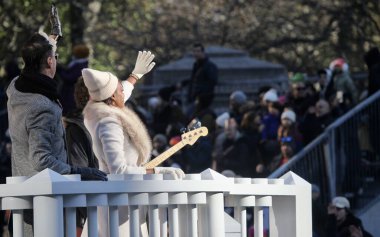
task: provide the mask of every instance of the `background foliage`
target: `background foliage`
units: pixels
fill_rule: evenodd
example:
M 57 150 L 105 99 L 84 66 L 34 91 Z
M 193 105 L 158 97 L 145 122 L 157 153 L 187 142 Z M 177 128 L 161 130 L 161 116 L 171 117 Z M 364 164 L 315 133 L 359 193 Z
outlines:
M 91 65 L 96 68 L 112 70 L 120 76 L 127 75 L 134 63 L 137 50 L 148 49 L 156 53 L 158 64 L 164 64 L 180 57 L 189 50 L 194 42 L 202 42 L 206 45 L 218 45 L 245 50 L 253 57 L 283 64 L 291 71 L 299 71 L 313 73 L 319 68 L 326 67 L 333 58 L 344 57 L 348 60 L 352 71 L 366 70 L 361 56 L 371 47 L 380 45 L 380 0 L 299 0 L 295 1 L 273 0 L 160 0 L 151 1 L 131 0 L 83 0 L 79 1 L 56 0 L 60 14 L 64 32 L 64 38 L 60 43 L 59 54 L 64 56 L 61 62 L 69 60 L 72 45 L 78 42 L 85 42 L 92 47 Z M 0 7 L 0 62 L 2 66 L 7 60 L 20 56 L 19 50 L 31 33 L 41 28 L 49 32 L 48 14 L 50 7 L 50 2 L 42 0 L 2 0 Z

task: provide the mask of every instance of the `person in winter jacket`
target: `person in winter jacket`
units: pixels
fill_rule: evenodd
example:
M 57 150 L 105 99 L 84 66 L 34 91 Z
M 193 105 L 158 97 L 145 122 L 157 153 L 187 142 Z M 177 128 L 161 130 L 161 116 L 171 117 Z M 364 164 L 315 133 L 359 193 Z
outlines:
M 335 197 L 329 205 L 327 210 L 328 216 L 326 227 L 326 236 L 329 237 L 371 237 L 372 235 L 365 231 L 363 227 L 362 223 L 360 219 L 354 216 L 354 215 L 350 210 L 350 203 L 347 198 L 340 196 Z
M 54 78 L 56 72 L 57 58 L 57 40 L 60 35 L 60 25 L 56 9 L 52 9 L 54 10 L 50 20 L 53 22 L 52 32 L 50 36 L 43 32 L 34 33 L 21 49 L 21 54 L 25 65 L 20 76 L 12 80 L 7 90 L 8 101 L 7 103 L 9 123 L 9 130 L 12 143 L 12 176 L 32 176 L 45 169 L 48 168 L 60 174 L 81 174 L 82 179 L 88 179 L 107 180 L 106 174 L 94 168 L 70 166 L 67 162 L 67 153 L 65 141 L 65 133 L 62 121 L 62 108 L 58 99 L 57 84 Z M 32 210 L 24 210 L 24 237 L 33 236 L 33 215 Z
M 90 99 L 83 111 L 84 117 L 84 123 L 91 136 L 93 144 L 93 149 L 99 163 L 99 169 L 110 174 L 151 174 L 155 173 L 166 174 L 171 174 L 174 178 L 179 179 L 184 177 L 184 173 L 181 169 L 169 167 L 146 168 L 142 166 L 148 161 L 151 156 L 152 148 L 152 143 L 145 126 L 139 117 L 130 109 L 124 105 L 130 96 L 135 84 L 142 76 L 150 71 L 154 67 L 155 63 L 153 62 L 154 56 L 150 51 L 139 51 L 134 69 L 125 82 L 120 82 L 118 78 L 110 72 L 100 71 L 88 68 L 82 70 L 82 74 L 85 84 L 88 89 L 90 95 Z M 129 236 L 129 222 L 128 207 L 119 207 L 119 230 L 120 236 Z M 107 212 L 107 208 L 99 208 L 98 214 L 99 230 L 99 236 L 109 236 L 108 229 Z M 147 236 L 146 228 L 141 228 L 141 236 Z M 87 236 L 86 224 L 82 236 Z M 143 223 L 143 216 L 139 216 Z

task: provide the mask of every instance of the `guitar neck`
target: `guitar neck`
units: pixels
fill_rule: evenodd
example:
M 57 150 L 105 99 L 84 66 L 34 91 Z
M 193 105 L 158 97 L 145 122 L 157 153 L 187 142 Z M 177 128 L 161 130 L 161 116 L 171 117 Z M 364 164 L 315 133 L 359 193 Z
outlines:
M 144 167 L 149 168 L 153 168 L 157 166 L 170 157 L 179 150 L 186 145 L 181 141 L 175 145 L 170 148 L 155 158 L 144 165 Z

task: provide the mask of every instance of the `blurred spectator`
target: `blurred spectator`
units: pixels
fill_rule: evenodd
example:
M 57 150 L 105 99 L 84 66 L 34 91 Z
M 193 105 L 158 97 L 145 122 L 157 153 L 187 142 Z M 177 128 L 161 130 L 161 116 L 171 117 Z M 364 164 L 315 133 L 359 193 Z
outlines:
M 249 160 L 249 166 L 252 167 L 252 174 L 248 177 L 262 177 L 264 169 L 262 157 L 259 149 L 260 135 L 259 129 L 261 120 L 260 116 L 255 114 L 255 112 L 251 111 L 244 114 L 243 118 L 241 123 L 240 130 L 248 145 L 251 156 Z
M 277 138 L 277 134 L 280 123 L 281 107 L 279 103 L 275 102 L 270 102 L 267 106 L 268 110 L 267 114 L 263 115 L 260 128 L 261 136 L 260 147 L 264 165 L 268 165 L 271 161 L 280 151 L 279 144 Z
M 153 120 L 151 125 L 152 133 L 155 134 L 161 133 L 162 134 L 166 134 L 169 140 L 173 136 L 180 134 L 179 130 L 184 127 L 187 119 L 184 112 L 181 107 L 182 101 L 175 96 L 176 89 L 175 86 L 168 86 L 160 89 L 158 93 L 159 95 L 158 100 L 154 104 L 154 109 L 151 109 Z
M 372 235 L 365 231 L 362 224 L 361 220 L 355 216 L 350 210 L 350 203 L 347 198 L 340 196 L 335 197 L 329 205 L 327 209 L 328 216 L 326 228 L 326 236 L 329 237 L 371 237 Z
M 280 116 L 282 108 L 281 107 L 279 103 L 274 102 L 270 102 L 267 106 L 268 110 L 268 113 L 263 116 L 262 121 L 263 129 L 261 133 L 262 135 L 262 139 L 263 141 L 272 140 L 277 140 L 277 133 L 280 123 Z
M 214 88 L 218 81 L 218 69 L 216 65 L 209 59 L 205 52 L 204 46 L 198 42 L 193 45 L 193 53 L 195 60 L 192 71 L 190 81 L 188 87 L 188 103 L 193 103 L 198 95 L 203 94 L 214 94 Z
M 265 93 L 262 98 L 263 104 L 265 106 L 266 106 L 270 103 L 274 103 L 279 101 L 279 96 L 278 98 L 277 92 L 274 88 L 270 89 L 266 92 Z
M 331 114 L 331 111 L 329 103 L 325 100 L 324 99 L 320 99 L 316 104 L 316 116 L 318 121 L 319 133 L 321 133 L 332 123 L 334 119 Z
M 367 65 L 368 69 L 368 97 L 375 93 L 380 89 L 380 53 L 378 47 L 372 48 L 365 54 L 364 59 Z M 378 110 L 369 110 L 369 127 L 370 141 L 373 148 L 377 156 L 380 157 L 380 147 L 378 144 L 378 134 L 380 134 L 380 128 L 378 118 Z
M 280 141 L 280 147 L 281 153 L 273 158 L 269 164 L 267 165 L 267 169 L 270 173 L 274 171 L 286 163 L 293 157 L 296 145 L 294 139 L 291 137 L 282 137 Z
M 302 136 L 299 131 L 296 122 L 296 115 L 292 110 L 286 109 L 281 115 L 281 124 L 278 129 L 278 139 L 280 142 L 283 137 L 292 137 L 294 140 L 296 144 L 296 148 L 294 152 L 298 152 L 302 147 L 303 145 L 302 140 Z
M 12 79 L 13 79 L 20 74 L 21 71 L 16 60 L 11 60 L 7 62 L 6 61 L 4 68 L 4 74 L 2 78 L 1 77 L 0 88 L 0 110 L 4 109 L 6 108 L 7 98 L 5 91 Z M 1 132 L 5 132 L 5 129 L 4 131 Z
M 242 119 L 243 113 L 242 115 L 241 107 L 247 102 L 247 98 L 246 94 L 242 91 L 239 90 L 237 91 L 232 92 L 229 98 L 229 109 L 230 117 L 235 118 L 235 119 L 239 126 L 240 124 Z
M 331 77 L 332 71 L 326 68 L 324 69 L 322 69 L 318 70 L 317 74 L 318 76 L 318 80 L 316 84 L 316 89 L 319 94 L 319 98 L 323 98 L 327 100 L 332 96 L 333 96 L 334 92 L 333 83 L 331 83 Z
M 152 158 L 150 159 L 153 159 L 158 156 L 170 147 L 168 147 L 168 142 L 166 136 L 163 134 L 157 134 L 153 137 L 152 144 L 153 148 L 152 153 Z
M 309 108 L 314 105 L 317 100 L 316 96 L 312 94 L 312 92 L 308 86 L 306 84 L 305 78 L 304 74 L 300 73 L 296 73 L 290 80 L 291 86 L 291 90 L 287 98 L 287 102 L 285 106 L 286 107 L 290 107 L 296 114 L 298 119 L 302 121 L 299 122 L 302 123 L 303 116 L 307 113 Z
M 212 160 L 213 158 L 212 167 L 213 169 L 217 170 L 218 165 L 218 161 L 220 163 L 223 152 L 223 144 L 226 139 L 226 135 L 224 131 L 224 126 L 226 121 L 230 119 L 230 116 L 228 112 L 225 112 L 217 117 L 215 121 L 216 127 L 216 132 L 215 136 L 213 149 L 212 154 Z
M 299 129 L 303 137 L 303 140 L 305 145 L 311 142 L 329 126 L 333 122 L 334 118 L 331 113 L 331 108 L 329 103 L 325 99 L 321 99 L 317 101 L 314 109 L 309 111 L 304 117 L 302 122 L 299 127 Z
M 367 64 L 368 70 L 368 96 L 372 95 L 380 89 L 380 53 L 378 48 L 377 47 L 373 47 L 365 54 L 364 59 L 365 63 Z
M 62 105 L 63 109 L 63 116 L 72 111 L 76 109 L 74 97 L 74 90 L 75 84 L 81 75 L 81 70 L 88 67 L 88 63 L 89 63 L 88 59 L 90 52 L 89 48 L 84 44 L 78 44 L 73 47 L 72 52 L 72 58 L 69 64 L 65 67 L 61 65 L 57 65 L 57 73 L 62 82 L 62 86 L 60 90 L 60 101 Z
M 10 138 L 8 133 L 5 137 L 5 138 L 0 144 L 0 184 L 5 184 L 6 182 L 6 177 L 8 177 L 12 176 L 11 163 L 11 156 L 12 146 Z
M 196 119 L 201 122 L 201 125 L 208 128 L 208 136 L 209 136 L 213 139 L 214 139 L 216 126 L 215 122 L 216 116 L 215 112 L 210 108 L 213 98 L 213 94 L 201 94 L 196 97 L 195 104 L 195 110 L 193 114 L 191 115 L 190 120 Z
M 349 108 L 350 107 L 351 107 L 357 103 L 358 99 L 358 93 L 357 89 L 350 76 L 348 70 L 348 66 L 343 58 L 338 58 L 331 62 L 330 66 L 331 66 L 333 71 L 332 74 L 332 81 L 334 90 L 338 93 L 339 97 L 341 97 L 339 94 L 343 92 L 343 99 L 346 105 L 347 104 Z
M 251 159 L 254 159 L 250 153 L 250 149 L 246 138 L 239 132 L 238 128 L 238 124 L 234 118 L 229 118 L 225 123 L 225 130 L 224 130 L 226 138 L 223 143 L 223 150 L 222 155 L 218 163 L 218 171 L 221 172 L 224 170 L 231 170 L 237 175 L 250 178 L 255 169 L 255 166 L 250 166 L 256 162 L 251 162 Z
M 191 146 L 186 147 L 183 151 L 183 155 L 186 162 L 187 167 L 186 169 L 187 173 L 199 173 L 205 170 L 206 169 L 211 167 L 212 161 L 212 138 L 208 136 L 203 136 L 198 139 L 196 143 L 195 143 Z
M 325 231 L 324 231 L 326 219 L 327 217 L 327 213 L 322 202 L 320 195 L 321 195 L 320 190 L 320 189 L 316 184 L 312 184 L 312 219 L 313 233 L 313 237 L 325 237 Z

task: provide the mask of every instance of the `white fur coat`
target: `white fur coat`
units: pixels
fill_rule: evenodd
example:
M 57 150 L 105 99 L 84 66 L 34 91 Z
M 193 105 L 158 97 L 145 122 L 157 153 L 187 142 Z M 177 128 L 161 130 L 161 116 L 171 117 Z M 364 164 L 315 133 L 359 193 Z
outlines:
M 99 169 L 107 173 L 118 174 L 128 173 L 139 174 L 143 174 L 147 172 L 141 165 L 147 162 L 150 157 L 152 148 L 152 144 L 145 126 L 135 113 L 131 110 L 127 108 L 122 109 L 107 105 L 102 102 L 97 102 L 89 101 L 83 112 L 85 125 L 91 135 L 93 143 L 93 150 L 99 162 Z M 98 207 L 98 233 L 99 237 L 109 237 L 108 214 L 108 209 L 104 207 Z M 119 237 L 129 237 L 129 222 L 128 207 L 119 206 Z M 140 217 L 140 236 L 147 237 L 148 235 L 144 212 L 140 212 Z M 81 236 L 88 237 L 87 221 Z
M 107 173 L 114 173 L 118 174 L 125 173 L 145 173 L 145 168 L 139 166 L 147 162 L 151 156 L 152 146 L 151 140 L 145 126 L 136 114 L 128 108 L 119 108 L 107 105 L 102 102 L 89 101 L 83 112 L 85 125 L 91 135 L 93 143 L 93 149 L 95 154 L 99 161 L 99 169 Z

